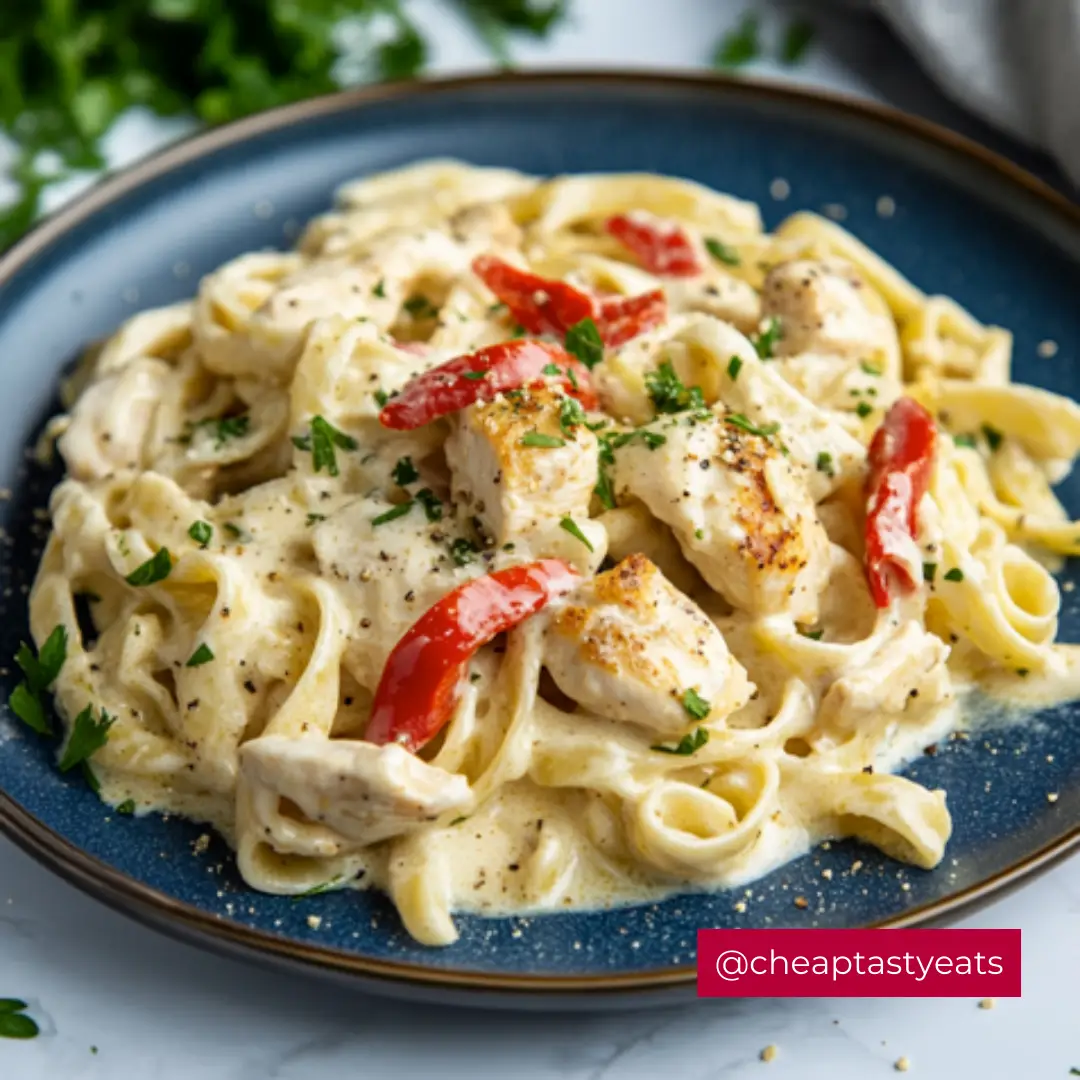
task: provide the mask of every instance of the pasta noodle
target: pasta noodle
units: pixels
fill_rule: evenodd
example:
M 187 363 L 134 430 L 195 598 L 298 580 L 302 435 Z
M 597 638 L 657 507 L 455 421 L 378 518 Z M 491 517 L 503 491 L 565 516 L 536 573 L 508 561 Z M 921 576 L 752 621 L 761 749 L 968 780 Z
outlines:
M 837 224 L 800 212 L 766 235 L 756 207 L 684 180 L 641 174 L 533 178 L 440 159 L 346 184 L 336 210 L 312 221 L 295 252 L 244 254 L 203 279 L 194 301 L 137 315 L 91 355 L 66 388 L 66 413 L 53 424 L 68 474 L 51 496 L 52 530 L 29 602 L 37 645 L 63 626 L 68 650 L 54 689 L 69 734 L 87 704 L 115 719 L 90 763 L 106 802 L 176 812 L 214 824 L 234 846 L 244 880 L 270 894 L 369 885 L 387 890 L 411 935 L 433 946 L 455 940 L 454 912 L 540 911 L 653 899 L 679 889 L 728 887 L 751 881 L 827 837 L 855 836 L 921 868 L 938 864 L 952 829 L 945 795 L 893 774 L 911 755 L 960 724 L 972 689 L 1073 694 L 1074 654 L 1055 642 L 1060 597 L 1051 570 L 1080 546 L 1080 534 L 1051 489 L 1080 448 L 1080 405 L 1010 380 L 1011 338 L 942 297 L 927 297 Z M 574 346 L 599 397 L 595 409 L 564 369 L 410 428 L 388 426 L 383 410 L 425 371 L 525 333 L 479 268 L 485 259 L 571 287 L 598 311 L 625 298 L 663 311 L 593 356 Z M 574 586 L 469 656 L 447 702 L 446 725 L 421 746 L 364 737 L 378 725 L 383 674 L 409 628 L 454 590 L 532 560 L 563 560 Z M 919 580 L 876 605 L 864 571 L 868 444 L 892 405 L 907 397 L 932 411 L 940 434 L 932 474 L 903 557 Z M 668 273 L 623 238 L 636 229 L 679 249 L 691 268 Z M 89 598 L 92 633 L 75 612 Z M 554 302 L 535 288 L 527 304 Z

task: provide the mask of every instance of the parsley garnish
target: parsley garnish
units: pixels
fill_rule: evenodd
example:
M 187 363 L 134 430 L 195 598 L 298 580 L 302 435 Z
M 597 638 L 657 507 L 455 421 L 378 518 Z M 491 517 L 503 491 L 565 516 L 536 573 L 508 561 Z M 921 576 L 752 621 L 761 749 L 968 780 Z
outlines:
M 477 550 L 475 546 L 470 540 L 463 538 L 458 538 L 453 541 L 450 546 L 450 552 L 454 561 L 457 566 L 465 566 L 472 562 Z
M 707 250 L 712 257 L 721 262 L 731 266 L 738 266 L 741 262 L 740 255 L 736 249 L 713 237 L 707 237 L 704 242 Z
M 393 469 L 392 475 L 395 483 L 400 486 L 404 487 L 418 480 L 419 474 L 409 456 L 404 456 L 398 460 Z
M 488 376 L 489 372 L 485 370 L 474 370 L 461 373 L 465 379 L 472 381 L 479 381 L 483 380 Z
M 9 698 L 9 705 L 16 716 L 39 734 L 51 734 L 51 727 L 46 717 L 40 696 L 57 677 L 66 659 L 67 631 L 63 624 L 58 624 L 51 632 L 37 654 L 25 643 L 21 643 L 14 659 L 26 677 L 17 686 Z
M 869 403 L 865 401 L 860 401 L 856 407 L 856 413 L 860 418 L 864 418 L 871 414 L 873 410 L 873 406 Z
M 645 379 L 646 388 L 657 412 L 664 414 L 671 414 L 693 409 L 704 408 L 704 401 L 699 387 L 685 387 L 669 361 L 665 361 L 656 369 L 646 374 Z
M 738 413 L 729 413 L 724 418 L 724 422 L 748 433 L 759 437 L 768 438 L 778 433 L 780 429 L 780 423 L 772 423 L 761 426 L 755 425 L 742 414 Z
M 297 900 L 325 893 L 334 889 L 343 881 L 343 875 L 336 875 L 328 880 L 315 885 L 293 896 L 292 899 Z
M 390 395 L 382 389 L 379 389 L 374 392 L 374 397 L 378 406 L 383 409 L 390 399 Z M 302 437 L 307 440 L 306 445 L 302 445 L 295 436 L 293 439 L 294 445 L 303 450 L 310 450 L 310 442 L 306 437 Z
M 60 759 L 59 766 L 61 772 L 67 772 L 86 761 L 108 741 L 108 732 L 117 719 L 111 715 L 102 707 L 99 721 L 93 718 L 93 705 L 87 705 L 74 720 L 68 740 Z
M 963 571 L 959 568 L 953 568 L 944 575 L 944 580 L 952 582 L 962 582 L 964 579 Z
M 996 452 L 1002 444 L 1004 437 L 1002 433 L 988 424 L 983 424 L 981 429 L 988 443 L 991 452 Z
M 817 455 L 816 464 L 816 469 L 831 478 L 835 477 L 836 473 L 835 467 L 832 455 L 828 452 L 822 451 Z
M 212 527 L 205 521 L 200 520 L 195 522 L 189 527 L 188 534 L 191 539 L 200 545 L 201 548 L 206 548 L 212 539 L 213 531 Z
M 575 427 L 584 423 L 587 418 L 583 408 L 577 400 L 570 397 L 566 397 L 561 400 L 559 414 L 560 426 L 565 434 L 572 436 Z
M 932 583 L 935 578 L 938 564 L 934 562 L 923 562 L 923 578 L 925 582 Z
M 794 66 L 800 62 L 815 37 L 815 30 L 812 24 L 804 20 L 797 20 L 788 25 L 785 31 L 780 51 L 780 58 L 782 63 L 788 66 Z
M 682 697 L 682 704 L 687 713 L 695 719 L 701 720 L 706 718 L 711 710 L 710 704 L 698 695 L 696 691 L 692 688 L 686 690 Z
M 417 294 L 408 298 L 404 303 L 404 308 L 414 319 L 429 318 L 437 315 L 438 310 L 427 297 L 421 294 Z
M 28 1039 L 36 1037 L 40 1032 L 38 1025 L 32 1018 L 23 1013 L 28 1007 L 25 1001 L 10 998 L 0 999 L 0 1037 L 15 1039 Z
M 751 339 L 759 356 L 763 359 L 768 359 L 773 357 L 776 344 L 783 337 L 781 320 L 774 315 L 767 321 L 765 329 L 751 335 Z
M 409 513 L 414 504 L 414 500 L 411 499 L 406 502 L 394 506 L 389 510 L 380 515 L 372 519 L 372 525 L 376 527 L 405 516 Z
M 958 446 L 972 449 L 976 449 L 976 444 L 975 437 L 970 434 L 959 434 L 953 436 L 954 444 Z
M 571 327 L 566 333 L 565 348 L 590 370 L 603 360 L 603 341 L 593 318 L 585 318 Z
M 135 813 L 136 807 L 135 801 L 129 798 L 120 803 L 116 808 L 116 813 L 123 815 L 132 815 Z
M 246 413 L 234 417 L 214 418 L 198 422 L 195 426 L 210 429 L 215 439 L 215 448 L 219 448 L 230 439 L 242 437 L 248 433 L 250 425 L 250 417 Z
M 814 641 L 819 641 L 823 636 L 824 632 L 823 628 L 815 631 L 801 630 L 797 631 L 801 636 Z
M 170 554 L 167 548 L 161 548 L 149 559 L 125 577 L 125 581 L 129 584 L 137 587 L 151 585 L 168 577 L 172 568 L 172 562 Z
M 616 502 L 613 484 L 611 478 L 607 473 L 603 461 L 600 462 L 598 476 L 598 481 L 594 488 L 594 493 L 599 499 L 604 508 L 610 510 L 616 507 Z
M 325 515 L 313 512 L 309 512 L 306 516 L 306 525 L 310 527 L 318 523 L 327 520 Z
M 880 369 L 866 360 L 860 360 L 860 367 L 863 372 L 874 377 L 880 377 L 882 373 Z
M 542 369 L 542 374 L 550 376 L 560 376 L 564 374 L 564 369 L 554 363 L 547 363 Z
M 418 491 L 415 498 L 422 506 L 428 521 L 433 522 L 441 520 L 443 516 L 443 504 L 430 488 L 425 488 Z
M 695 538 L 700 541 L 705 539 L 705 533 L 703 529 L 697 528 L 694 533 Z
M 690 756 L 709 742 L 709 730 L 699 727 L 691 734 L 687 734 L 674 746 L 659 744 L 650 746 L 653 751 L 682 756 Z
M 531 431 L 526 433 L 520 440 L 520 445 L 528 447 L 543 448 L 556 448 L 566 446 L 566 440 L 562 438 L 535 431 Z
M 646 430 L 642 430 L 640 433 L 642 439 L 650 450 L 654 450 L 667 442 L 667 437 L 662 434 Z
M 743 365 L 742 359 L 738 355 L 733 355 L 730 359 L 727 368 L 727 372 L 730 378 L 734 381 L 738 378 L 739 373 Z
M 310 436 L 294 437 L 294 445 L 303 450 L 311 449 L 314 470 L 317 474 L 325 467 L 331 477 L 336 477 L 339 473 L 335 451 L 335 447 L 345 450 L 355 450 L 358 444 L 354 438 L 342 432 L 320 415 L 315 415 L 311 421 Z
M 595 550 L 593 545 L 570 516 L 564 516 L 560 522 L 560 527 L 578 540 L 591 552 Z
M 372 291 L 374 296 L 381 299 L 386 297 L 385 288 L 385 279 L 380 279 L 374 287 Z
M 215 659 L 214 654 L 208 645 L 202 643 L 185 663 L 185 667 L 192 668 L 201 666 Z
M 715 49 L 713 57 L 713 66 L 720 68 L 730 68 L 743 66 L 759 56 L 760 48 L 758 37 L 758 17 L 752 13 L 747 13 L 742 18 L 738 25 L 723 36 Z

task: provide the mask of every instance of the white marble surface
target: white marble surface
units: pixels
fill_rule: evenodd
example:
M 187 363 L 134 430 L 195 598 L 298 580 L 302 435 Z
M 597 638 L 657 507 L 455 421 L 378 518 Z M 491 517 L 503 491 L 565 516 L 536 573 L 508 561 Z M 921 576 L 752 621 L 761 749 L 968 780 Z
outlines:
M 645 1014 L 548 1016 L 474 1013 L 413 1007 L 349 994 L 239 965 L 166 940 L 112 912 L 49 875 L 6 841 L 0 840 L 0 996 L 22 996 L 42 1026 L 42 1037 L 27 1043 L 0 1041 L 0 1080 L 191 1080 L 294 1080 L 374 1077 L 503 1078 L 571 1080 L 750 1077 L 851 1080 L 893 1075 L 895 1061 L 905 1056 L 918 1077 L 1063 1078 L 1080 1065 L 1080 859 L 1075 858 L 960 925 L 1022 928 L 1024 935 L 1024 995 L 983 1011 L 973 999 L 707 1002 Z M 741 12 L 741 0 L 577 0 L 574 22 L 545 46 L 519 47 L 522 65 L 694 67 L 703 64 L 717 35 Z M 792 73 L 763 62 L 753 70 L 846 90 L 912 109 L 1000 145 L 998 138 L 942 101 L 889 37 L 862 19 L 846 24 L 816 16 L 823 29 L 809 61 Z M 483 56 L 473 40 L 431 0 L 417 0 L 439 33 L 434 69 L 449 72 L 477 66 Z M 138 116 L 127 118 L 110 142 L 117 163 L 139 155 L 168 133 Z M 770 1043 L 779 1047 L 775 1061 L 762 1063 L 758 1053 Z M 781 20 L 767 12 L 766 32 L 775 32 Z

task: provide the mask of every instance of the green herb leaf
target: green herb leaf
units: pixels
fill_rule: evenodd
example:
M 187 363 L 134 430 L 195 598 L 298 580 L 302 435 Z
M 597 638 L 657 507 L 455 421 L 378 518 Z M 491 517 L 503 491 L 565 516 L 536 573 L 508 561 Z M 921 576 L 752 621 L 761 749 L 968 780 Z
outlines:
M 863 372 L 874 377 L 880 377 L 882 373 L 881 369 L 865 360 L 860 360 L 860 367 Z
M 819 641 L 823 637 L 824 631 L 823 629 L 813 631 L 803 630 L 799 629 L 798 632 L 801 636 L 814 641 Z
M 116 806 L 116 812 L 121 815 L 130 816 L 135 814 L 136 806 L 135 801 L 129 798 L 125 800 Z
M 457 566 L 463 566 L 467 565 L 473 561 L 477 550 L 475 546 L 470 540 L 463 538 L 457 538 L 451 543 L 450 548 L 451 557 Z
M 709 731 L 699 726 L 693 733 L 683 736 L 679 743 L 674 746 L 664 744 L 654 745 L 650 747 L 653 751 L 682 756 L 690 756 L 707 744 L 709 740 Z
M 315 415 L 311 421 L 310 445 L 314 471 L 318 474 L 324 467 L 331 477 L 339 476 L 335 447 L 345 450 L 355 450 L 358 444 L 355 439 L 342 432 L 320 415 Z M 294 444 L 299 445 L 294 438 Z
M 831 478 L 835 477 L 836 473 L 835 467 L 832 455 L 826 451 L 822 451 L 817 455 L 816 464 L 816 469 Z
M 52 729 L 47 719 L 40 698 L 30 690 L 26 682 L 20 682 L 9 697 L 9 705 L 13 713 L 29 727 L 36 732 L 43 735 L 52 734 Z
M 613 483 L 605 468 L 602 460 L 599 467 L 597 483 L 594 488 L 594 493 L 606 510 L 615 509 L 617 504 L 615 496 Z
M 76 766 L 84 763 L 107 742 L 109 730 L 117 718 L 112 716 L 102 707 L 100 719 L 94 720 L 92 705 L 87 705 L 74 720 L 68 739 L 60 759 L 59 766 L 61 772 L 67 772 Z
M 654 370 L 647 373 L 645 377 L 646 388 L 657 412 L 663 414 L 672 414 L 692 409 L 704 409 L 704 400 L 699 387 L 686 387 L 679 378 L 670 362 L 665 360 Z
M 200 520 L 195 522 L 189 527 L 188 534 L 191 539 L 200 545 L 200 547 L 205 549 L 209 544 L 212 538 L 213 532 L 213 528 L 205 521 Z
M 925 582 L 932 583 L 935 579 L 938 564 L 934 562 L 923 562 L 923 578 Z
M 250 416 L 246 413 L 233 417 L 213 418 L 198 422 L 194 427 L 209 429 L 215 440 L 215 448 L 220 448 L 230 439 L 242 437 L 248 433 L 250 426 Z
M 741 260 L 738 250 L 713 237 L 707 237 L 704 242 L 707 250 L 712 257 L 718 261 L 731 266 L 737 266 L 741 264 Z
M 306 526 L 311 527 L 321 522 L 326 520 L 326 515 L 309 511 L 306 516 Z
M 23 1011 L 28 1008 L 28 1004 L 20 999 L 8 998 L 0 998 L 0 1015 L 10 1014 Z
M 659 433 L 643 429 L 640 433 L 642 439 L 646 445 L 650 450 L 654 450 L 667 442 L 667 436 Z
M 1004 439 L 1004 435 L 989 424 L 983 424 L 981 429 L 988 443 L 991 452 L 996 452 L 1000 447 Z
M 192 668 L 201 666 L 215 659 L 214 654 L 208 645 L 202 643 L 185 663 L 185 667 Z
M 385 279 L 380 279 L 374 287 L 372 291 L 374 296 L 381 299 L 386 297 L 385 286 Z
M 486 379 L 489 373 L 488 371 L 467 371 L 462 373 L 464 378 L 473 381 L 480 381 Z
M 542 374 L 555 377 L 565 374 L 564 369 L 555 363 L 548 363 L 542 369 Z
M 738 355 L 733 355 L 730 359 L 727 368 L 727 372 L 730 378 L 734 381 L 738 378 L 739 373 L 743 365 L 742 359 Z
M 763 359 L 769 359 L 773 357 L 776 344 L 783 338 L 782 324 L 779 317 L 773 316 L 768 321 L 764 329 L 751 335 L 751 339 L 759 356 Z
M 415 501 L 411 499 L 406 502 L 394 506 L 389 510 L 371 520 L 374 527 L 385 524 L 407 515 L 411 510 Z
M 760 426 L 754 424 L 741 413 L 729 413 L 724 418 L 724 423 L 756 436 L 768 438 L 778 433 L 780 429 L 780 423 L 772 423 Z
M 29 690 L 36 695 L 48 688 L 58 675 L 66 658 L 67 640 L 67 630 L 62 624 L 58 624 L 50 633 L 36 657 L 30 646 L 25 643 L 21 643 L 14 659 L 24 673 Z
M 575 398 L 565 397 L 560 403 L 559 418 L 562 431 L 572 438 L 574 429 L 586 422 L 587 417 L 581 405 Z
M 682 704 L 687 713 L 695 719 L 701 720 L 706 718 L 711 710 L 710 704 L 698 695 L 696 691 L 692 688 L 685 691 L 682 698 Z
M 535 431 L 531 431 L 526 433 L 520 440 L 520 445 L 528 447 L 541 448 L 556 448 L 566 446 L 566 440 L 562 438 Z
M 568 516 L 564 516 L 560 522 L 560 527 L 581 542 L 590 552 L 594 552 L 594 546 L 573 519 Z
M 856 413 L 861 418 L 865 418 L 873 412 L 873 406 L 869 403 L 865 401 L 860 401 L 856 407 Z
M 390 399 L 390 395 L 382 389 L 377 389 L 373 395 L 379 408 L 384 408 Z M 310 450 L 310 442 L 302 447 L 294 436 L 293 442 L 301 449 L 306 450 Z
M 21 1039 L 30 1039 L 36 1037 L 40 1032 L 39 1025 L 30 1017 L 20 1012 L 16 1013 L 0 1014 L 0 1038 Z
M 805 20 L 797 20 L 788 25 L 783 38 L 780 51 L 781 62 L 788 66 L 794 66 L 802 60 L 816 34 L 815 27 Z
M 963 571 L 959 568 L 952 568 L 944 576 L 944 580 L 951 582 L 962 582 L 964 579 Z
M 158 582 L 168 577 L 172 568 L 172 562 L 170 554 L 167 548 L 161 548 L 149 559 L 125 577 L 127 584 L 137 587 L 147 586 Z
M 335 889 L 343 880 L 342 875 L 337 875 L 324 882 L 317 884 L 302 892 L 294 895 L 292 899 L 297 900 L 322 894 Z
M 970 434 L 960 434 L 952 436 L 955 445 L 966 448 L 976 449 L 976 441 L 974 436 Z
M 590 370 L 603 360 L 604 345 L 600 334 L 593 318 L 586 318 L 575 324 L 567 331 L 565 339 L 565 348 Z
M 425 295 L 417 294 L 408 298 L 404 303 L 404 309 L 415 319 L 421 319 L 434 317 L 438 314 L 438 310 Z
M 718 68 L 730 68 L 741 67 L 757 58 L 760 54 L 760 47 L 758 35 L 759 21 L 754 13 L 746 13 L 735 27 L 721 38 L 714 52 L 713 65 Z
M 423 488 L 416 493 L 416 499 L 422 506 L 428 521 L 433 522 L 441 520 L 443 516 L 443 505 L 441 501 L 430 488 Z
M 404 456 L 398 460 L 393 469 L 392 475 L 395 483 L 400 486 L 404 487 L 414 482 L 419 479 L 419 474 L 412 461 L 411 456 Z

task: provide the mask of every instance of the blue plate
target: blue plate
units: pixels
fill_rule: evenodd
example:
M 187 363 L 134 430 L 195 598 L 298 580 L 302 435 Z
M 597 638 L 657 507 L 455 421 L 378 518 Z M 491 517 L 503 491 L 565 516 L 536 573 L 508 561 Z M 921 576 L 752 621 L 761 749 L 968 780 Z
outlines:
M 842 205 L 847 227 L 927 291 L 952 295 L 979 318 L 1014 330 L 1019 378 L 1080 397 L 1080 212 L 1065 199 L 1000 159 L 946 132 L 887 110 L 801 91 L 719 79 L 561 74 L 486 78 L 352 92 L 268 113 L 183 143 L 101 186 L 39 228 L 0 262 L 0 349 L 7 387 L 0 403 L 0 484 L 15 493 L 0 505 L 0 655 L 12 656 L 26 631 L 25 600 L 46 528 L 35 516 L 56 477 L 28 465 L 24 451 L 54 409 L 57 377 L 82 349 L 135 311 L 190 296 L 200 275 L 243 251 L 288 243 L 299 224 L 328 205 L 336 185 L 348 178 L 440 154 L 532 172 L 646 170 L 686 176 L 761 204 L 768 227 L 795 209 Z M 943 864 L 931 873 L 905 868 L 853 843 L 833 844 L 777 871 L 744 894 L 690 895 L 634 909 L 495 920 L 460 915 L 461 940 L 447 949 L 428 949 L 411 941 L 383 896 L 348 892 L 293 900 L 255 894 L 241 882 L 222 843 L 197 856 L 191 846 L 203 830 L 177 820 L 120 818 L 101 804 L 80 779 L 62 778 L 54 766 L 54 747 L 0 715 L 0 827 L 29 852 L 90 893 L 152 925 L 212 948 L 321 973 L 388 993 L 519 1007 L 642 1004 L 644 998 L 693 994 L 695 931 L 700 927 L 909 925 L 943 918 L 1059 857 L 1080 841 L 1080 709 L 1070 706 L 1043 715 L 1037 722 L 945 745 L 907 770 L 920 783 L 947 788 L 956 828 Z M 1076 593 L 1065 593 L 1064 640 L 1080 638 Z M 1039 359 L 1036 345 L 1045 338 L 1062 343 L 1055 359 Z M 792 194 L 779 203 L 769 196 L 773 179 L 786 178 Z M 896 216 L 880 217 L 874 207 L 882 194 L 895 199 Z M 5 701 L 17 677 L 3 666 L 0 687 Z M 1080 510 L 1080 482 L 1073 481 L 1064 495 Z

